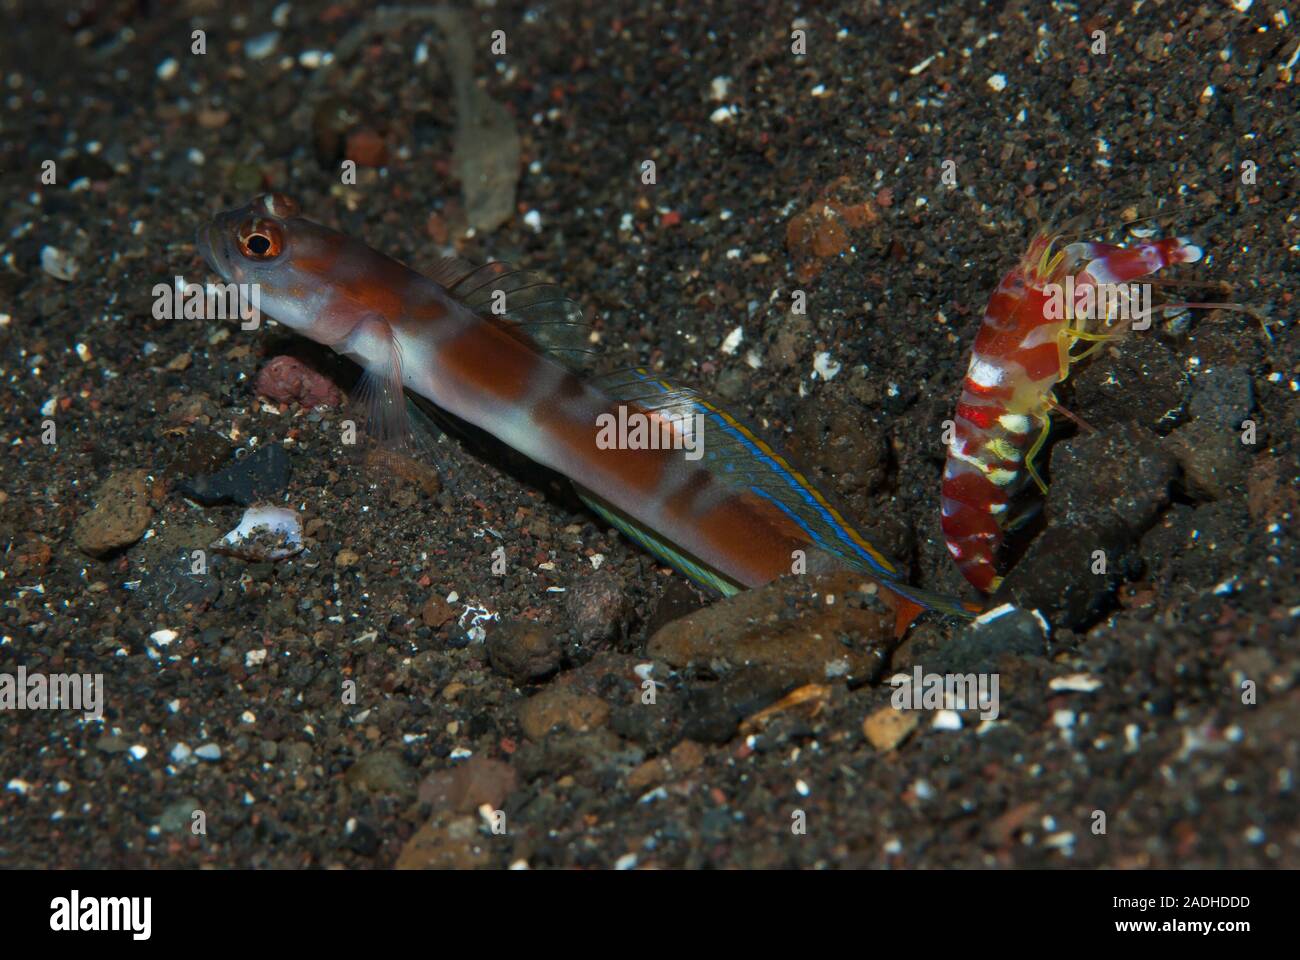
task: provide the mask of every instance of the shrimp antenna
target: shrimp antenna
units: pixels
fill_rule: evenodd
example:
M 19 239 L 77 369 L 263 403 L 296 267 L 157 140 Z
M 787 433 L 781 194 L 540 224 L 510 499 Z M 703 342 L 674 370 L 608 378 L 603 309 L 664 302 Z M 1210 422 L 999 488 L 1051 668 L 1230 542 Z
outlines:
M 1179 206 L 1175 208 L 1158 210 L 1153 213 L 1123 222 L 1123 228 L 1129 229 L 1142 224 L 1179 216 L 1192 211 L 1215 205 L 1220 200 L 1217 196 L 1213 199 L 1206 199 Z M 1095 229 L 1064 229 L 1056 235 L 1057 241 L 1070 241 L 1083 239 L 1090 235 L 1102 232 L 1107 229 L 1104 225 Z M 1066 222 L 1066 228 L 1088 215 L 1087 214 L 1078 214 Z M 1136 205 L 1136 201 L 1121 208 L 1121 210 Z
M 1246 314 L 1256 319 L 1266 339 L 1271 343 L 1275 342 L 1268 326 L 1267 319 L 1261 311 L 1248 305 L 1234 302 L 1208 302 L 1177 301 L 1158 305 L 1158 309 L 1166 312 L 1178 309 L 1219 309 Z M 1224 292 L 1231 290 L 1231 285 L 1222 280 L 1197 280 L 1169 277 L 1165 278 L 1153 278 L 1147 281 L 1151 286 L 1215 288 Z

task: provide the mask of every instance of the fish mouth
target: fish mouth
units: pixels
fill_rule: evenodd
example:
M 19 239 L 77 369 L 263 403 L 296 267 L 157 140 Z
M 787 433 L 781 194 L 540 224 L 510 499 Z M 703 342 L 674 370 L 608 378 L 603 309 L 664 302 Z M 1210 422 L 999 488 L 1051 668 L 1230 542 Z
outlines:
M 217 254 L 215 222 L 210 221 L 200 225 L 196 233 L 196 246 L 203 259 L 213 271 L 224 278 L 226 273 Z

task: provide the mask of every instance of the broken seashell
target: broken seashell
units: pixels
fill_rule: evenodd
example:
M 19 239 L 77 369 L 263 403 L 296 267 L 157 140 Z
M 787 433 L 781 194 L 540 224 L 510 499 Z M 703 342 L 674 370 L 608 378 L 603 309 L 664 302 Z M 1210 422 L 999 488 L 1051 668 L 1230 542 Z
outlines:
M 301 552 L 303 548 L 302 522 L 298 513 L 292 509 L 266 505 L 255 505 L 246 510 L 239 525 L 210 547 L 217 552 L 253 561 L 281 560 Z

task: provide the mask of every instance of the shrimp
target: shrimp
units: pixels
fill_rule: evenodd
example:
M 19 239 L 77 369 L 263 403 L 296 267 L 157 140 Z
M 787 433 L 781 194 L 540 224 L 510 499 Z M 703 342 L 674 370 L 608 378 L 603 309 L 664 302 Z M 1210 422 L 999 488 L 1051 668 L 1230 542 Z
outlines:
M 1184 237 L 1156 239 L 1125 246 L 1090 242 L 1060 244 L 1061 234 L 1044 230 L 1036 235 L 1020 262 L 1004 276 L 989 301 L 976 338 L 950 434 L 941 489 L 941 525 L 949 551 L 964 577 L 981 592 L 994 594 L 1002 582 L 994 559 L 1008 526 L 1008 502 L 1028 476 L 1045 493 L 1047 488 L 1033 463 L 1048 437 L 1051 411 L 1060 411 L 1052 389 L 1067 378 L 1071 366 L 1107 341 L 1120 338 L 1143 313 L 1142 300 L 1149 304 L 1149 285 L 1133 283 L 1164 268 L 1201 260 L 1203 250 Z M 1080 339 L 1093 344 L 1077 354 L 1071 350 Z M 1180 304 L 1171 306 L 1237 306 L 1226 304 Z

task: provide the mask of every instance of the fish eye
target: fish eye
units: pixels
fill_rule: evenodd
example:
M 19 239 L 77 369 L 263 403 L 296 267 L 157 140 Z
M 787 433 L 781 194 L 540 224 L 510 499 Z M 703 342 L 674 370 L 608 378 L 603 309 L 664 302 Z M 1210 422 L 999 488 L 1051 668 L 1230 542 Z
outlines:
M 279 225 L 274 222 L 258 218 L 251 218 L 243 223 L 238 231 L 237 240 L 240 253 L 250 259 L 264 261 L 276 258 L 283 251 L 283 232 Z

